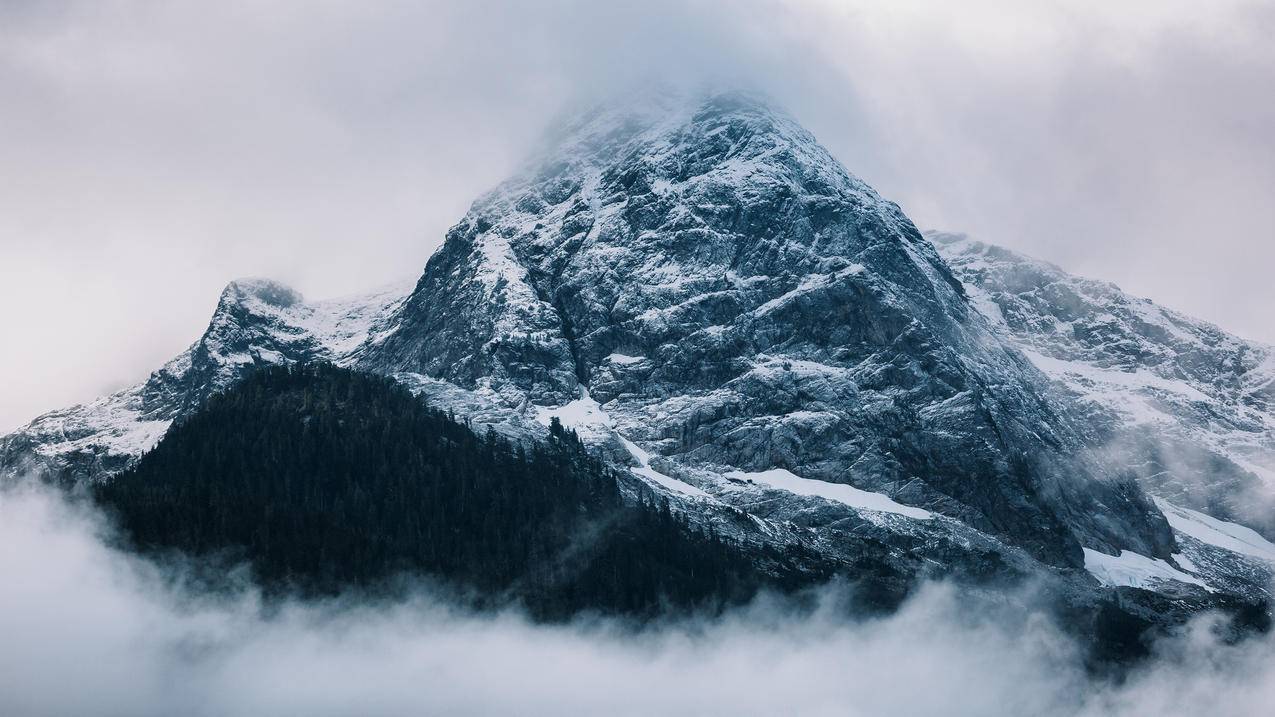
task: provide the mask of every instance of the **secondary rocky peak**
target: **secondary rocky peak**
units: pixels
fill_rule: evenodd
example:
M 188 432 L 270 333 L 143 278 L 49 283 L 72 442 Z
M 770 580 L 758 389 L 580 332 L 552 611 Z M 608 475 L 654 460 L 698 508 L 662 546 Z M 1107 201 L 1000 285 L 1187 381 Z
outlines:
M 1112 283 L 1076 277 L 1051 264 L 957 234 L 930 231 L 931 237 L 999 333 L 1014 342 L 1039 368 L 1079 398 L 1088 424 L 1103 432 L 1104 451 L 1139 477 L 1158 497 L 1226 519 L 1239 520 L 1271 537 L 1275 535 L 1275 421 L 1271 410 L 1275 375 L 1275 348 L 1238 338 L 1208 323 L 1191 318 L 1126 293 Z

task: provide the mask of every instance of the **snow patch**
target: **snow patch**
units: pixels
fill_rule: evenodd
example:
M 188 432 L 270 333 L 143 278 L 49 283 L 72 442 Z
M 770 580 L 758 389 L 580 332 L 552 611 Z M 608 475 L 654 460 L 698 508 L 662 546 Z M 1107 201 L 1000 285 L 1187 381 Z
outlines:
M 679 493 L 700 498 L 711 499 L 711 495 L 699 488 L 661 473 L 650 467 L 650 453 L 641 448 L 631 441 L 617 434 L 618 439 L 640 464 L 638 468 L 631 468 L 632 472 Z
M 561 406 L 555 407 L 536 407 L 536 420 L 546 427 L 550 425 L 552 418 L 557 417 L 564 427 L 573 429 L 583 440 L 594 440 L 602 438 L 611 432 L 615 422 L 591 396 L 586 388 L 581 387 L 579 398 Z
M 141 385 L 97 400 L 92 403 L 49 413 L 39 417 L 21 431 L 38 441 L 34 452 L 42 457 L 51 458 L 83 451 L 90 452 L 101 450 L 107 455 L 132 457 L 140 455 L 154 447 L 167 431 L 172 421 L 146 419 L 141 411 Z
M 1179 570 L 1164 560 L 1150 558 L 1130 551 L 1122 550 L 1119 556 L 1113 556 L 1084 547 L 1085 568 L 1105 586 L 1114 587 L 1123 586 L 1154 590 L 1161 581 L 1173 581 L 1200 586 L 1211 592 L 1214 590 L 1202 580 Z
M 1207 402 L 1211 399 L 1199 390 L 1183 381 L 1178 381 L 1164 378 L 1142 368 L 1132 372 L 1100 368 L 1084 362 L 1059 359 L 1047 356 L 1026 348 L 1019 349 L 1042 371 L 1056 377 L 1065 377 L 1132 390 L 1145 389 L 1159 390 L 1178 394 L 1191 400 Z
M 1019 350 L 1039 369 L 1050 377 L 1063 383 L 1091 402 L 1117 409 L 1134 425 L 1173 423 L 1181 418 L 1176 410 L 1166 413 L 1159 400 L 1170 394 L 1177 399 L 1191 402 L 1212 403 L 1212 399 L 1187 382 L 1161 377 L 1142 367 L 1134 371 L 1102 368 L 1080 361 L 1070 361 L 1045 355 L 1020 345 Z
M 316 302 L 294 312 L 290 323 L 308 333 L 320 344 L 326 348 L 338 363 L 347 364 L 350 356 L 366 342 L 379 342 L 387 332 L 386 319 L 410 294 L 416 283 L 405 281 L 395 283 L 369 293 Z
M 1253 530 L 1244 526 L 1220 520 L 1200 512 L 1180 507 L 1155 497 L 1155 502 L 1173 529 L 1207 544 L 1237 553 L 1275 563 L 1275 545 Z
M 614 435 L 639 463 L 639 467 L 630 469 L 634 473 L 677 493 L 698 498 L 711 499 L 711 495 L 701 489 L 656 471 L 650 465 L 651 454 L 614 431 L 615 422 L 590 395 L 586 388 L 580 387 L 580 398 L 558 407 L 537 407 L 536 421 L 547 427 L 556 416 L 564 427 L 573 429 L 584 441 L 598 441 Z
M 933 517 L 930 512 L 922 509 L 903 505 L 882 494 L 862 490 L 849 485 L 817 480 L 802 478 L 785 469 L 774 468 L 765 471 L 755 472 L 734 471 L 727 473 L 727 477 L 759 483 L 800 495 L 820 497 L 845 504 L 858 509 L 892 513 L 924 521 Z
M 1182 553 L 1171 554 L 1175 562 L 1191 573 L 1199 573 L 1200 571 L 1197 565 L 1186 555 Z

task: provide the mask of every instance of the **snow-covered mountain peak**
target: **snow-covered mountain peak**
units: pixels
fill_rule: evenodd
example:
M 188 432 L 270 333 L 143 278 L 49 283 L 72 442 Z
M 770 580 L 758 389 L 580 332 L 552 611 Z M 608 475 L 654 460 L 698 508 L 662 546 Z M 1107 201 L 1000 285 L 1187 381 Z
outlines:
M 365 294 L 326 301 L 308 302 L 297 292 L 280 283 L 264 279 L 241 279 L 230 282 L 222 291 L 204 334 L 190 347 L 151 374 L 144 382 L 93 402 L 42 415 L 26 427 L 0 441 L 0 465 L 6 472 L 29 471 L 92 479 L 118 471 L 156 443 L 173 420 L 191 411 L 210 395 L 228 387 L 257 365 L 319 360 L 350 364 L 358 351 L 381 340 L 392 330 L 389 318 L 415 284 L 399 282 Z
M 558 205 L 583 192 L 585 201 L 604 200 L 591 194 L 610 185 L 605 175 L 626 172 L 620 191 L 652 191 L 663 196 L 695 189 L 687 183 L 714 183 L 720 185 L 781 182 L 794 194 L 853 195 L 858 203 L 869 204 L 883 201 L 870 187 L 847 172 L 794 118 L 758 93 L 716 88 L 674 89 L 660 87 L 646 89 L 588 109 L 561 122 L 523 170 L 476 202 L 470 216 L 488 223 L 507 218 L 511 208 L 535 215 L 543 204 Z
M 971 522 L 988 532 L 1014 533 L 1047 561 L 1082 565 L 1081 534 L 1087 547 L 1168 557 L 1169 528 L 1135 487 L 1076 457 L 1084 432 L 1048 396 L 1049 386 L 1030 364 L 996 337 L 932 246 L 897 207 L 850 174 L 796 120 L 749 95 L 720 93 L 634 119 L 627 109 L 606 109 L 582 118 L 545 159 L 482 197 L 452 230 L 397 316 L 394 334 L 360 356 L 361 367 L 386 373 L 422 375 L 502 396 L 509 406 L 561 406 L 577 399 L 585 387 L 613 418 L 622 436 L 649 453 L 693 467 L 711 465 L 749 474 L 781 469 L 801 478 L 850 485 Z M 1089 507 L 1096 500 L 1107 506 L 1100 520 Z

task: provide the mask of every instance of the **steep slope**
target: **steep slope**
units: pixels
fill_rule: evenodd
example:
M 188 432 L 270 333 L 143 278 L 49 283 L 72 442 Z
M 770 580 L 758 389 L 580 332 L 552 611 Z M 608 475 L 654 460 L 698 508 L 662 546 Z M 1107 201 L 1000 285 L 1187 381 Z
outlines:
M 24 428 L 0 440 L 0 473 L 45 472 L 73 480 L 92 479 L 121 471 L 160 439 L 173 420 L 197 408 L 207 397 L 234 384 L 254 365 L 320 360 L 347 364 L 353 351 L 367 343 L 376 343 L 388 329 L 386 322 L 392 310 L 410 290 L 408 285 L 389 287 L 370 294 L 307 304 L 297 292 L 271 281 L 255 279 L 231 282 L 222 292 L 207 329 L 194 345 L 150 375 L 147 381 L 91 403 L 45 414 Z
M 723 93 L 695 103 L 665 96 L 645 101 L 641 110 L 605 109 L 568 128 L 544 160 L 481 199 L 454 229 L 397 315 L 397 332 L 359 356 L 359 366 L 382 372 L 426 374 L 472 389 L 494 392 L 511 404 L 564 405 L 588 389 L 626 439 L 688 468 L 761 473 L 778 468 L 806 479 L 854 486 L 950 516 L 1023 547 L 1048 563 L 1079 566 L 1082 546 L 1168 557 L 1173 548 L 1169 527 L 1132 481 L 1084 454 L 1085 432 L 1058 402 L 1046 400 L 1049 384 L 1021 355 L 994 336 L 937 254 L 896 206 L 850 175 L 796 122 L 749 96 Z
M 1000 333 L 1010 339 L 1043 371 L 1081 398 L 1093 424 L 1103 428 L 1110 459 L 1128 466 L 1153 493 L 1176 504 L 1250 525 L 1275 538 L 1275 348 L 1235 337 L 1210 324 L 1190 318 L 1125 293 L 1113 284 L 1071 276 L 1055 266 L 956 234 L 935 232 L 927 234 Z

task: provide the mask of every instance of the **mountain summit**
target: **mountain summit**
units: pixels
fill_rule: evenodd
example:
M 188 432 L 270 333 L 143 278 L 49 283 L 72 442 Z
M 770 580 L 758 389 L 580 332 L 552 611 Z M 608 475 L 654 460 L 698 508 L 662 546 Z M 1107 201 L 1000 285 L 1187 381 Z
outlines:
M 1019 354 L 992 335 L 943 261 L 900 210 L 850 174 L 791 118 L 749 95 L 728 92 L 658 114 L 599 111 L 565 134 L 545 161 L 480 199 L 454 229 L 397 315 L 397 331 L 360 358 L 360 365 L 378 371 L 420 373 L 537 404 L 565 404 L 585 390 L 606 406 L 620 433 L 657 454 L 692 465 L 759 473 L 778 469 L 809 479 L 879 492 L 1010 539 L 1051 564 L 1079 566 L 1083 546 L 1166 557 L 1173 551 L 1170 530 L 1132 481 L 1081 457 L 1084 436 L 1048 398 L 1048 382 Z

